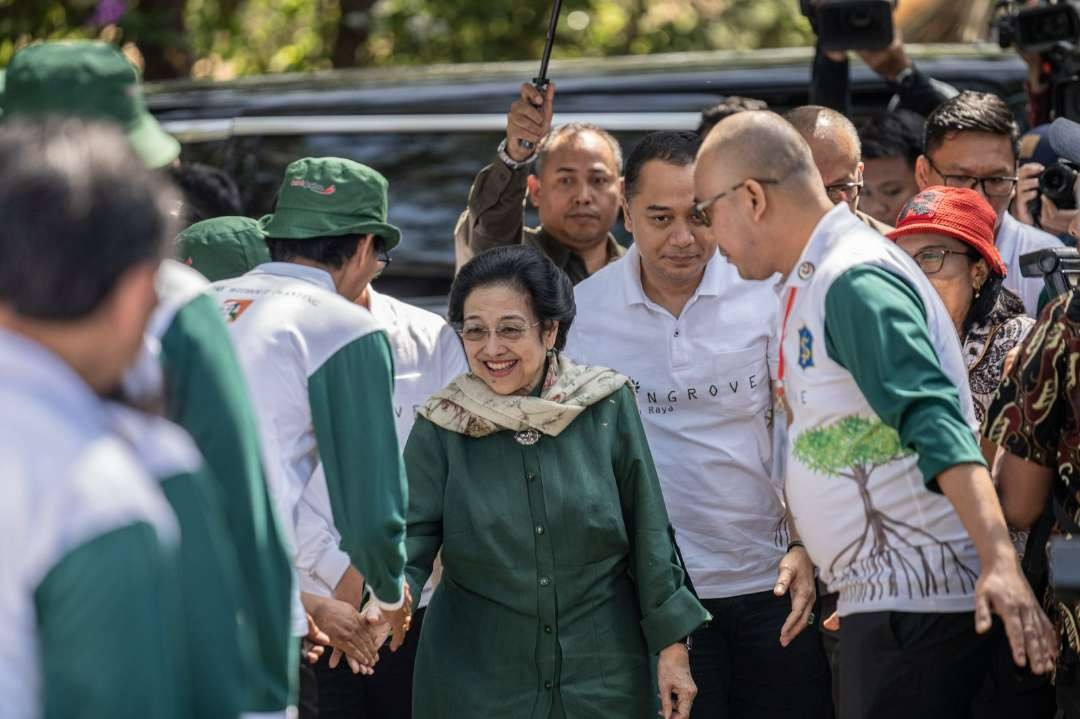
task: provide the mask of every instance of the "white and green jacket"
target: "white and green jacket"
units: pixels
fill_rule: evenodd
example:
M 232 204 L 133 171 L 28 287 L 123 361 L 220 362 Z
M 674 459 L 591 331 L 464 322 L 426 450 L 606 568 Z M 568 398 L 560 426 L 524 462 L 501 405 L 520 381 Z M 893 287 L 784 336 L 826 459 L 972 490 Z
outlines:
M 0 544 L 0 693 L 3 716 L 15 719 L 38 717 L 169 718 L 188 715 L 181 695 L 183 671 L 177 522 L 151 471 L 127 441 L 116 434 L 111 413 L 89 387 L 61 360 L 46 349 L 18 335 L 0 329 L 0 477 L 4 478 L 0 515 L 5 537 Z M 146 454 L 197 459 L 187 437 L 169 425 L 158 438 L 165 447 L 144 445 Z
M 227 324 L 256 409 L 271 491 L 294 553 L 296 506 L 318 463 L 323 462 L 335 526 L 341 534 L 341 547 L 364 577 L 378 601 L 386 607 L 399 606 L 403 599 L 406 484 L 395 431 L 393 403 L 393 364 L 388 340 L 369 312 L 337 294 L 331 276 L 323 270 L 292 263 L 267 263 L 239 278 L 210 285 Z M 293 627 L 297 634 L 306 633 L 306 625 L 298 623 Z
M 786 456 L 786 495 L 798 529 L 831 592 L 839 592 L 840 615 L 874 611 L 941 612 L 971 611 L 974 606 L 974 587 L 980 568 L 974 547 L 949 500 L 939 492 L 935 477 L 951 465 L 983 461 L 974 433 L 974 412 L 956 330 L 937 294 L 908 255 L 864 225 L 842 205 L 823 217 L 781 291 L 781 308 L 785 307 L 791 288 L 797 290 L 783 338 L 784 389 L 793 417 Z

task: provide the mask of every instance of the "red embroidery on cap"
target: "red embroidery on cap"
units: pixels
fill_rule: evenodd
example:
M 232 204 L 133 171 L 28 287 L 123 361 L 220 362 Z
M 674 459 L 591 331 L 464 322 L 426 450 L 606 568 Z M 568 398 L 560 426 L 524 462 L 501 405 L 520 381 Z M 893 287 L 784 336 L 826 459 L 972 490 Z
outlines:
M 944 197 L 942 193 L 935 191 L 924 191 L 911 199 L 902 209 L 897 224 L 901 224 L 906 220 L 912 217 L 916 217 L 923 218 L 928 220 L 932 219 L 937 209 Z

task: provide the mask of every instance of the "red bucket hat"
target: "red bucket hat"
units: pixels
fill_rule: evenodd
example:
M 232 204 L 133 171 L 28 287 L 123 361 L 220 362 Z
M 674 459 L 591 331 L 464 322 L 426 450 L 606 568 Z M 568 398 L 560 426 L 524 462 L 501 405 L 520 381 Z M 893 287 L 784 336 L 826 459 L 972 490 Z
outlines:
M 899 214 L 895 229 L 886 235 L 891 241 L 910 234 L 933 233 L 949 236 L 968 244 L 985 260 L 992 271 L 1005 277 L 1007 269 L 995 245 L 995 235 L 996 213 L 980 194 L 971 189 L 940 186 L 933 186 L 925 189 L 908 201 Z

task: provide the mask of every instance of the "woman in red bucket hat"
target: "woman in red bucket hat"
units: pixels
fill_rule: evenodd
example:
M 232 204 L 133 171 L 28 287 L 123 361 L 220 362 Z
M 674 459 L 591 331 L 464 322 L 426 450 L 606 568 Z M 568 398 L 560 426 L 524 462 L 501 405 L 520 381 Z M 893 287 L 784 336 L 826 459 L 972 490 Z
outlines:
M 962 345 L 977 417 L 982 422 L 990 401 L 1002 378 L 1006 354 L 1022 340 L 1034 322 L 1025 315 L 1022 299 L 1002 286 L 1007 269 L 994 243 L 995 212 L 982 196 L 972 189 L 938 186 L 925 189 L 910 200 L 900 212 L 895 229 L 887 235 L 914 259 L 941 297 L 956 326 Z

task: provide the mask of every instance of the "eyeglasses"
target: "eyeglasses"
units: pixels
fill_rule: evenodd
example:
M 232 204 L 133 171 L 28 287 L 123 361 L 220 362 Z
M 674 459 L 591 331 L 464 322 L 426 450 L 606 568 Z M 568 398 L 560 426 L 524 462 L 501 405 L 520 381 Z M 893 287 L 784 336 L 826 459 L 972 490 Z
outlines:
M 528 330 L 539 325 L 541 321 L 530 324 L 511 322 L 500 324 L 494 330 L 495 335 L 500 339 L 507 342 L 516 342 L 524 337 Z M 456 329 L 462 339 L 468 342 L 487 342 L 492 330 L 482 324 L 471 324 L 467 323 Z
M 942 268 L 947 256 L 951 254 L 963 256 L 973 260 L 980 258 L 980 255 L 971 251 L 960 251 L 950 250 L 943 247 L 927 247 L 919 251 L 912 256 L 915 261 L 926 275 L 931 275 L 939 272 Z
M 772 185 L 779 184 L 782 180 L 774 179 L 748 178 L 719 193 L 708 199 L 698 202 L 693 206 L 693 210 L 707 228 L 711 226 L 711 218 L 709 214 L 709 210 L 714 203 L 739 189 L 751 181 L 764 185 Z
M 375 237 L 373 248 L 378 262 L 382 264 L 384 268 L 391 263 L 390 251 L 385 246 L 385 241 L 380 237 Z
M 1018 176 L 977 177 L 968 175 L 956 175 L 944 174 L 927 154 L 927 160 L 932 169 L 942 178 L 946 186 L 959 188 L 974 189 L 981 187 L 983 194 L 989 197 L 1004 197 L 1011 194 L 1018 181 Z
M 864 185 L 863 180 L 837 183 L 824 186 L 829 199 L 835 204 L 854 202 L 859 196 Z

